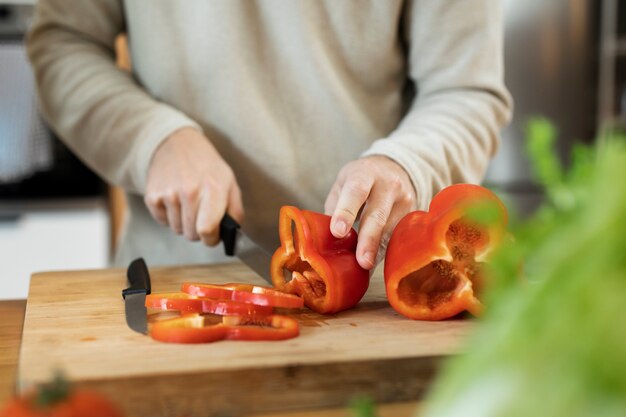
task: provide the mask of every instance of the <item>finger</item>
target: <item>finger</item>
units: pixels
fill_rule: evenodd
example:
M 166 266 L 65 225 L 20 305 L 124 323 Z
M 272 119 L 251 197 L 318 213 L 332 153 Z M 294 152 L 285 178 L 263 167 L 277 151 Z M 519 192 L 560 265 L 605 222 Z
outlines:
M 200 238 L 196 230 L 197 216 L 199 204 L 199 193 L 197 187 L 184 192 L 181 196 L 181 213 L 183 234 L 187 240 L 198 241 Z
M 231 187 L 228 200 L 227 212 L 228 212 L 230 216 L 240 224 L 244 223 L 245 213 L 242 200 L 241 191 L 237 184 L 236 184 Z
M 375 187 L 372 192 L 363 210 L 360 220 L 360 225 L 358 241 L 356 252 L 357 262 L 365 269 L 372 269 L 376 264 L 377 257 L 383 236 L 387 228 L 394 203 L 392 196 L 388 193 Z
M 144 198 L 144 202 L 148 210 L 153 218 L 160 224 L 166 226 L 168 225 L 166 208 L 161 198 L 150 195 L 146 195 Z
M 197 215 L 196 228 L 198 234 L 203 243 L 208 246 L 216 246 L 219 242 L 219 224 L 226 210 L 227 201 L 225 193 L 218 190 L 211 191 L 207 190 L 201 194 Z
M 332 215 L 337 205 L 340 190 L 340 186 L 338 182 L 334 183 L 326 199 L 324 206 L 324 212 L 328 215 Z
M 182 233 L 181 211 L 180 207 L 180 203 L 178 197 L 174 192 L 164 198 L 164 203 L 166 210 L 167 221 L 169 226 L 175 233 L 180 234 Z
M 373 184 L 373 177 L 369 176 L 365 177 L 355 177 L 348 179 L 340 190 L 338 200 L 331 219 L 331 232 L 335 237 L 339 238 L 343 237 L 347 234 L 357 218 L 359 211 L 367 199 Z

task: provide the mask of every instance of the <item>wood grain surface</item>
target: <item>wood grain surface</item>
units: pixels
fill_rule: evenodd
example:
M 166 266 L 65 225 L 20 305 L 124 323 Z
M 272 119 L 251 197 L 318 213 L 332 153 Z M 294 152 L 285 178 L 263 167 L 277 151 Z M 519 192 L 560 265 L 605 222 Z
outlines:
M 221 342 L 195 346 L 163 344 L 129 330 L 125 323 L 123 303 L 120 293 L 126 282 L 124 269 L 42 273 L 33 275 L 26 312 L 18 372 L 19 386 L 23 389 L 49 378 L 55 370 L 63 370 L 76 384 L 97 388 L 119 401 L 128 416 L 233 416 L 295 410 L 346 406 L 355 396 L 367 395 L 379 403 L 416 401 L 420 398 L 435 374 L 441 358 L 459 351 L 463 340 L 471 330 L 471 323 L 464 320 L 453 320 L 435 323 L 412 321 L 399 316 L 387 305 L 381 276 L 373 277 L 370 289 L 358 308 L 331 316 L 322 316 L 305 309 L 296 313 L 301 325 L 301 335 L 295 339 L 277 342 Z M 183 281 L 263 283 L 255 274 L 240 263 L 207 266 L 151 268 L 153 292 L 177 291 Z
M 16 378 L 18 355 L 22 332 L 26 300 L 10 300 L 8 301 L 0 301 L 0 314 L 3 320 L 0 324 L 0 405 L 5 403 L 16 394 Z M 251 413 L 250 417 L 355 417 L 350 408 L 344 407 L 293 411 L 289 412 Z M 377 417 L 417 417 L 422 406 L 418 401 L 379 404 L 375 404 L 375 412 Z
M 16 382 L 17 361 L 26 304 L 25 300 L 0 301 L 0 401 L 0 405 L 3 404 L 15 394 Z

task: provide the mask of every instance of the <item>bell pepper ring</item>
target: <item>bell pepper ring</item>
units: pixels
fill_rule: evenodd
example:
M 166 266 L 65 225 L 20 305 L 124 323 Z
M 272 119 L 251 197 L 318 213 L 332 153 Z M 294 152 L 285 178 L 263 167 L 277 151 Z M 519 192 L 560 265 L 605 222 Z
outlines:
M 352 229 L 344 238 L 335 238 L 330 231 L 330 223 L 331 217 L 323 214 L 299 209 L 293 206 L 283 206 L 280 211 L 279 230 L 281 245 L 275 252 L 271 261 L 271 275 L 274 286 L 280 290 L 302 296 L 305 304 L 311 309 L 322 314 L 330 314 L 351 308 L 361 300 L 369 285 L 369 271 L 361 268 L 356 259 L 357 232 Z M 291 273 L 291 277 L 284 276 Z
M 150 336 L 157 341 L 172 343 L 208 343 L 223 340 L 237 340 L 260 341 L 283 340 L 296 337 L 299 333 L 299 327 L 297 321 L 290 317 L 279 315 L 265 315 L 261 316 L 251 315 L 226 316 L 222 318 L 222 323 L 211 324 L 208 317 L 200 314 L 188 314 L 177 318 L 158 321 L 152 324 L 149 329 Z
M 231 299 L 232 294 L 233 290 L 229 285 L 217 284 L 213 284 L 191 283 L 186 282 L 182 284 L 181 289 L 182 292 L 194 296 L 210 298 L 217 299 Z
M 401 314 L 412 319 L 425 320 L 440 320 L 452 317 L 465 310 L 478 316 L 484 308 L 479 298 L 484 285 L 483 264 L 490 252 L 500 243 L 506 232 L 507 214 L 506 208 L 493 192 L 480 186 L 468 184 L 457 184 L 444 189 L 432 199 L 428 212 L 416 211 L 407 214 L 397 225 L 393 232 L 388 245 L 385 260 L 384 275 L 387 297 L 392 307 Z M 488 222 L 481 222 L 471 216 L 471 211 L 490 208 L 493 219 Z
M 185 293 L 195 296 L 211 298 L 229 299 L 235 301 L 263 306 L 282 308 L 293 308 L 295 309 L 304 307 L 304 301 L 301 297 L 271 288 L 257 285 L 233 283 L 221 284 L 183 283 L 181 289 Z
M 195 296 L 184 293 L 165 293 L 161 294 L 147 294 L 145 303 L 146 307 L 168 311 L 179 311 L 182 313 L 209 313 L 219 315 L 267 315 L 272 314 L 273 310 L 272 306 L 257 305 L 238 301 L 219 299 L 213 299 Z

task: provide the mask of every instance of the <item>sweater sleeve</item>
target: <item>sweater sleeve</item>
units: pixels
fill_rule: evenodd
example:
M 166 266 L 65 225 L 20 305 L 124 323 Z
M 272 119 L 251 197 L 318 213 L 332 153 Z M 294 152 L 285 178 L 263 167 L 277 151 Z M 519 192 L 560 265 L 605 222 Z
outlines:
M 170 134 L 183 127 L 200 128 L 196 123 L 177 110 L 152 98 L 138 85 L 130 75 L 116 67 L 114 53 L 115 37 L 124 30 L 123 8 L 120 0 L 38 0 L 34 24 L 27 38 L 28 53 L 34 69 L 43 114 L 59 137 L 88 165 L 109 182 L 122 186 L 132 192 L 140 193 L 144 191 L 148 167 L 153 153 L 161 142 Z
M 512 105 L 510 96 L 503 83 L 503 32 L 500 0 L 415 0 L 407 4 L 403 18 L 408 55 L 408 73 L 418 90 L 409 110 L 399 125 L 388 137 L 375 141 L 363 155 L 385 155 L 400 164 L 409 174 L 417 193 L 418 208 L 426 209 L 434 194 L 447 185 L 460 182 L 479 183 L 483 178 L 490 159 L 496 152 L 499 142 L 499 131 L 510 119 Z

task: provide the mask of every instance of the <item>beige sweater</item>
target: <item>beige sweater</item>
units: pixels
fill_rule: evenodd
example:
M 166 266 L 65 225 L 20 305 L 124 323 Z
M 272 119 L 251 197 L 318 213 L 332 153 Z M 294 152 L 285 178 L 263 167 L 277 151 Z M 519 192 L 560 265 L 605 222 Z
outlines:
M 39 0 L 35 23 L 28 39 L 28 49 L 35 71 L 44 113 L 59 136 L 91 167 L 109 182 L 126 187 L 130 198 L 130 217 L 117 259 L 120 265 L 141 254 L 152 264 L 204 262 L 221 259 L 222 249 L 189 242 L 153 221 L 142 201 L 149 161 L 157 146 L 172 132 L 187 125 L 202 130 L 233 169 L 243 193 L 247 231 L 271 250 L 277 246 L 278 207 L 287 203 L 319 211 L 341 166 L 362 155 L 381 154 L 392 158 L 407 170 L 417 191 L 419 207 L 425 208 L 438 189 L 455 182 L 480 182 L 499 142 L 499 130 L 510 117 L 511 100 L 503 84 L 501 7 L 499 0 L 181 0 Z M 132 77 L 114 66 L 114 39 L 121 31 L 128 31 L 133 65 Z

